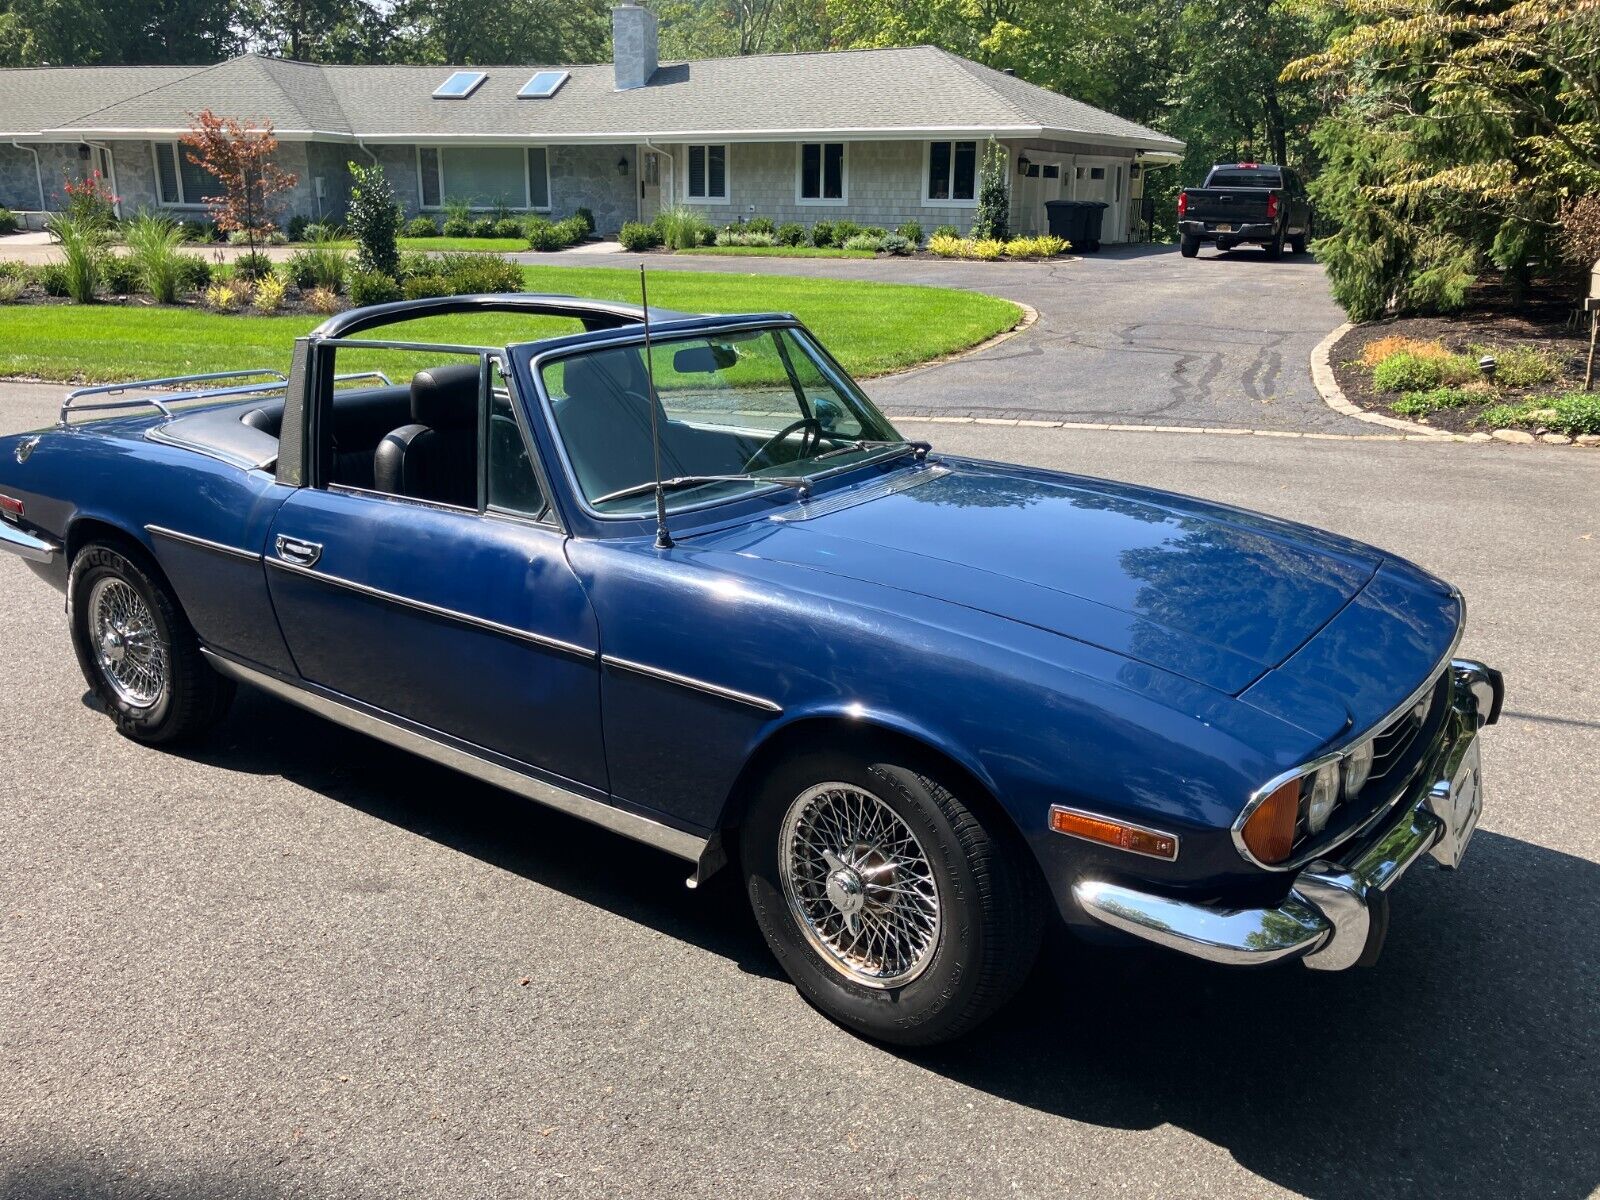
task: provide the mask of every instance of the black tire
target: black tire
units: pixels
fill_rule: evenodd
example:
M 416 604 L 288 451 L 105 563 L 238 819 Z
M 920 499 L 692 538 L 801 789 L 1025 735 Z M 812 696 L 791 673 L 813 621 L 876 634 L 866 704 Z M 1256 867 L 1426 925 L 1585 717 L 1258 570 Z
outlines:
M 68 586 L 72 638 L 79 665 L 92 692 L 125 736 L 149 745 L 172 744 L 196 737 L 212 727 L 226 714 L 236 690 L 233 683 L 214 672 L 201 655 L 197 637 L 167 586 L 134 549 L 104 541 L 86 545 L 73 560 Z M 133 703 L 103 666 L 91 625 L 97 587 L 115 582 L 129 586 L 142 602 L 152 627 L 145 640 L 158 644 L 163 657 L 160 688 L 148 703 Z
M 894 760 L 900 755 L 868 751 L 857 755 L 833 749 L 787 759 L 766 779 L 741 830 L 741 861 L 754 914 L 771 950 L 804 997 L 835 1022 L 874 1041 L 908 1046 L 929 1045 L 961 1036 L 994 1013 L 1025 981 L 1039 952 L 1047 901 L 1035 867 L 1012 829 L 992 829 L 953 790 L 923 770 Z M 787 894 L 779 858 L 786 853 L 785 821 L 810 790 L 833 782 L 860 789 L 880 801 L 913 833 L 938 892 L 938 933 L 927 938 L 919 973 L 900 984 L 864 984 L 818 945 Z
M 1183 257 L 1188 258 L 1193 258 L 1197 256 L 1200 244 L 1198 238 L 1185 236 L 1180 239 L 1180 252 Z
M 1270 260 L 1277 260 L 1281 259 L 1284 249 L 1284 237 L 1280 234 L 1265 246 L 1266 257 Z
M 1223 238 L 1218 238 L 1215 243 L 1215 247 L 1218 253 L 1228 253 L 1232 248 L 1232 243 Z
M 1302 255 L 1306 253 L 1307 249 L 1307 235 L 1303 233 L 1290 239 L 1290 248 L 1292 253 L 1296 255 Z

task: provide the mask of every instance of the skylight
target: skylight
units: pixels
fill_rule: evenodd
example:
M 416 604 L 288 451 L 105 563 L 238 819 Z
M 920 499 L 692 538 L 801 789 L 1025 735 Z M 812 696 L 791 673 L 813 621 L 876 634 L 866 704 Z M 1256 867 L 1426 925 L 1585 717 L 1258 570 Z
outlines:
M 431 95 L 435 98 L 452 98 L 457 99 L 469 97 L 486 78 L 486 72 L 478 71 L 458 71 L 451 74 Z
M 519 98 L 547 98 L 555 94 L 568 79 L 570 72 L 563 70 L 549 70 L 539 72 L 530 78 L 518 93 Z

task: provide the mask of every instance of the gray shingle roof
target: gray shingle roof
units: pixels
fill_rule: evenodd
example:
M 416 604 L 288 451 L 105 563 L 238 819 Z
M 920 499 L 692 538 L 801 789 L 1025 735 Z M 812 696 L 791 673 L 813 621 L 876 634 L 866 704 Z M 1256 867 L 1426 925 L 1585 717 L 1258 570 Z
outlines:
M 610 64 L 574 65 L 567 85 L 549 99 L 518 99 L 516 93 L 540 65 L 479 66 L 489 78 L 465 100 L 434 100 L 432 92 L 456 66 L 317 66 L 251 55 L 135 85 L 100 86 L 120 73 L 167 69 L 99 68 L 83 102 L 69 117 L 42 103 L 34 130 L 81 134 L 186 129 L 192 113 L 206 107 L 234 116 L 270 119 L 280 133 L 320 133 L 382 141 L 459 138 L 576 141 L 680 140 L 697 136 L 780 139 L 824 133 L 885 137 L 962 131 L 1100 141 L 1152 150 L 1180 150 L 1182 143 L 1145 127 L 940 50 L 925 47 L 753 56 L 663 63 L 645 87 L 619 93 Z M 15 78 L 35 73 L 0 71 L 0 112 L 7 94 L 26 90 Z
M 0 134 L 30 134 L 61 125 L 92 108 L 156 89 L 195 73 L 196 67 L 45 67 L 0 70 Z

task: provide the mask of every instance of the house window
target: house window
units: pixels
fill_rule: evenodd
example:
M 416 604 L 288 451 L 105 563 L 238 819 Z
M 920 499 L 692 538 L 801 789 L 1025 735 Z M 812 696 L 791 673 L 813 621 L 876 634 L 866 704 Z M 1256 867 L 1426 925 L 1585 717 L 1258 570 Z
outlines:
M 158 202 L 161 206 L 176 207 L 198 207 L 221 193 L 217 181 L 210 173 L 190 160 L 187 148 L 177 143 L 153 143 Z
M 799 148 L 799 174 L 797 200 L 802 203 L 844 203 L 846 198 L 845 161 L 845 147 L 843 143 L 831 142 L 827 143 L 803 143 Z
M 974 141 L 938 141 L 929 143 L 927 181 L 925 201 L 933 204 L 963 205 L 975 203 L 978 143 Z
M 727 149 L 726 145 L 712 144 L 708 145 L 692 145 L 688 146 L 687 194 L 690 199 L 705 201 L 724 201 L 728 200 L 727 177 Z
M 442 207 L 447 201 L 464 200 L 473 210 L 488 211 L 499 207 L 542 210 L 550 208 L 550 195 L 547 148 L 540 146 L 423 147 L 417 150 L 419 205 L 426 210 Z

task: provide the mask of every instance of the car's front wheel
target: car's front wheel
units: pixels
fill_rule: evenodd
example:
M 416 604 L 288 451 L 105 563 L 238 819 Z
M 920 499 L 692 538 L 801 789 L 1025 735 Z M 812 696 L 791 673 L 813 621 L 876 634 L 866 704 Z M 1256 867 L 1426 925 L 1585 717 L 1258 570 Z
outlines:
M 837 1022 L 876 1041 L 923 1046 L 958 1036 L 987 1018 L 1022 985 L 1038 953 L 1045 907 L 1033 865 L 1009 828 L 992 828 L 941 780 L 888 754 L 852 755 L 828 750 L 791 758 L 770 775 L 754 803 L 741 833 L 742 859 L 753 909 L 769 946 L 804 996 Z
M 170 590 L 133 550 L 118 543 L 92 543 L 74 558 L 69 583 L 72 635 L 77 658 L 90 689 L 126 736 L 153 745 L 181 741 L 209 728 L 226 713 L 234 692 L 233 684 L 215 673 L 201 656 L 198 640 Z

